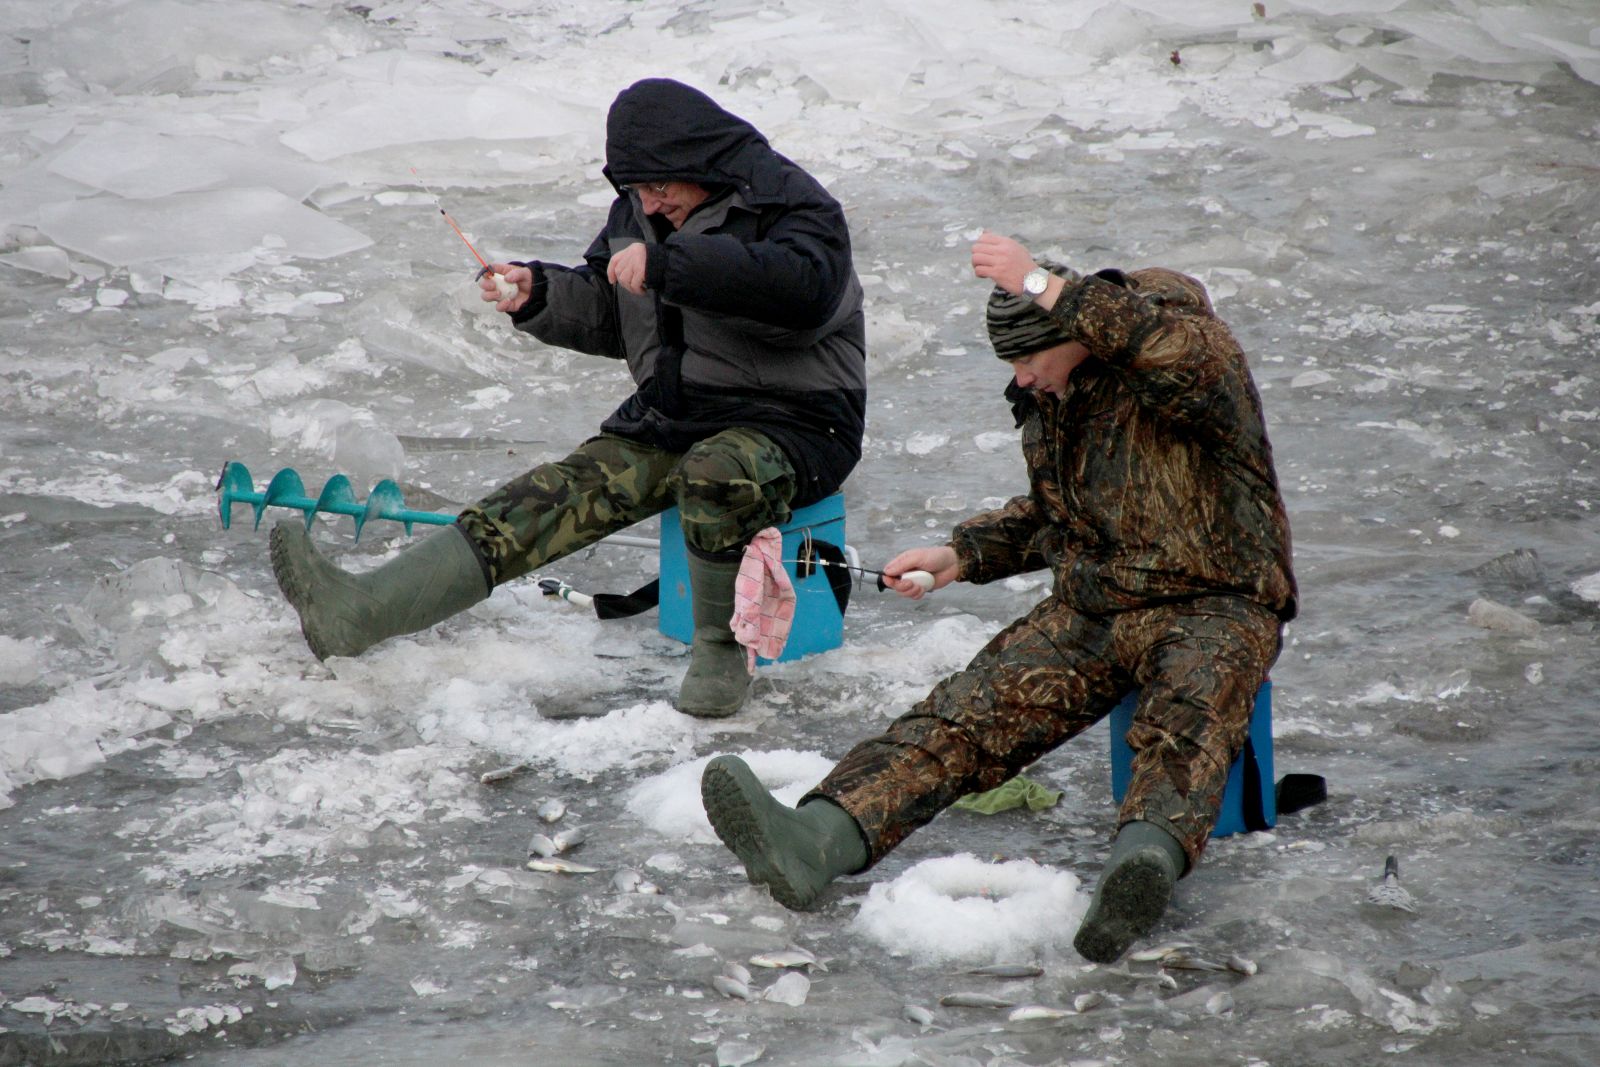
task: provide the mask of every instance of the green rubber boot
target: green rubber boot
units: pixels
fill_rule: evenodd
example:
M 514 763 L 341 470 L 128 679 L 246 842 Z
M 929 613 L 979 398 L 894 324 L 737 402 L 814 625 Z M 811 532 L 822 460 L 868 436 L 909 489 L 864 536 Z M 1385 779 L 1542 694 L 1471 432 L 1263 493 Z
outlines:
M 1161 918 L 1188 860 L 1180 842 L 1163 828 L 1142 820 L 1125 824 L 1118 833 L 1085 918 L 1075 936 L 1074 947 L 1084 958 L 1099 963 L 1112 963 L 1119 959 L 1137 939 L 1149 933 Z
M 694 624 L 690 666 L 682 682 L 676 705 L 680 712 L 701 718 L 723 718 L 735 714 L 744 703 L 751 684 L 746 651 L 735 639 L 730 624 L 733 613 L 734 585 L 743 554 L 736 554 L 730 559 L 709 559 L 689 551 L 686 560 L 690 580 L 692 617 Z
M 357 575 L 341 570 L 319 554 L 301 523 L 287 520 L 276 524 L 270 536 L 270 558 L 278 586 L 299 615 L 304 639 L 319 661 L 332 656 L 355 656 L 386 638 L 425 629 L 485 599 L 490 591 L 481 562 L 463 531 L 452 525 L 406 548 L 399 556 L 372 571 Z
M 752 884 L 767 886 L 775 900 L 791 910 L 810 909 L 826 886 L 839 875 L 859 871 L 867 864 L 868 850 L 858 824 L 843 808 L 829 800 L 816 797 L 793 810 L 774 799 L 743 761 L 730 755 L 713 758 L 704 769 L 701 787 L 703 803 L 710 822 L 720 839 L 741 861 Z

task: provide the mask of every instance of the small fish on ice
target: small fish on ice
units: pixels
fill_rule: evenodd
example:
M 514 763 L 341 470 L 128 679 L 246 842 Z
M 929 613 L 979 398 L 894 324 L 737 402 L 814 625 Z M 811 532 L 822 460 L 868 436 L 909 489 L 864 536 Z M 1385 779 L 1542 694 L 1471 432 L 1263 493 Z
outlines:
M 558 821 L 566 814 L 566 805 L 561 800 L 553 798 L 544 801 L 537 810 L 538 816 L 547 823 L 553 823 Z
M 1041 977 L 1044 973 L 1044 969 L 1036 965 L 1028 964 L 995 964 L 971 969 L 966 973 L 974 975 L 1009 979 Z
M 822 965 L 812 953 L 799 947 L 758 954 L 750 958 L 750 963 L 759 967 L 777 969 L 807 967 L 815 967 L 819 970 L 826 971 L 826 967 Z
M 527 869 L 540 872 L 564 874 L 578 874 L 597 873 L 597 868 L 554 857 L 535 857 L 528 860 L 526 865 Z
M 1076 1013 L 1083 1014 L 1096 1007 L 1105 1000 L 1105 995 L 1099 991 L 1091 991 L 1077 995 L 1073 1000 L 1073 1008 Z
M 944 995 L 940 999 L 940 1004 L 945 1006 L 978 1008 L 998 1010 L 1016 1007 L 1016 1001 L 979 992 L 962 991 Z
M 756 998 L 747 984 L 737 979 L 724 974 L 720 974 L 713 977 L 712 982 L 714 989 L 725 997 L 740 999 L 748 1002 Z
M 1030 1004 L 1017 1007 L 1008 1014 L 1008 1021 L 1015 1022 L 1038 1020 L 1052 1020 L 1064 1018 L 1075 1013 L 1066 1009 L 1036 1004 Z

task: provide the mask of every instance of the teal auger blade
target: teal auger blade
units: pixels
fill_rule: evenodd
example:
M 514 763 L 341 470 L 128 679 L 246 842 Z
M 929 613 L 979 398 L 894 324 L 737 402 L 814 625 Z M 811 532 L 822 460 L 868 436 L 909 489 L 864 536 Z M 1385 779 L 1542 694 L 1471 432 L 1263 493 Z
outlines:
M 435 525 L 447 525 L 455 521 L 455 516 L 437 512 L 420 511 L 406 508 L 399 488 L 393 481 L 386 479 L 374 486 L 365 506 L 365 516 L 357 522 L 363 523 L 374 517 L 402 523 L 409 535 L 414 523 L 421 523 Z
M 231 524 L 232 505 L 236 502 L 259 503 L 260 497 L 255 491 L 249 470 L 241 463 L 230 461 L 225 464 L 216 487 L 219 494 L 219 511 L 223 528 L 228 529 Z
M 366 502 L 364 516 L 357 520 L 357 539 L 359 539 L 361 526 L 371 517 L 388 518 L 404 509 L 403 497 L 397 485 L 389 479 L 384 479 L 374 486 Z M 406 522 L 405 527 L 408 535 L 411 531 L 411 524 Z
M 279 506 L 296 508 L 306 513 L 308 528 L 316 509 L 316 502 L 306 495 L 303 483 L 297 471 L 292 468 L 283 468 L 276 473 L 270 481 L 259 504 L 256 505 L 256 527 L 258 528 L 263 513 L 268 506 Z
M 292 468 L 279 469 L 262 492 L 257 492 L 248 469 L 241 462 L 228 461 L 217 483 L 222 524 L 225 529 L 230 526 L 233 504 L 246 502 L 252 506 L 257 529 L 266 508 L 271 506 L 290 507 L 304 512 L 307 530 L 313 526 L 317 512 L 352 517 L 358 541 L 365 525 L 372 517 L 401 522 L 409 535 L 414 524 L 450 525 L 456 516 L 448 513 L 412 510 L 405 507 L 401 490 L 392 480 L 384 479 L 375 486 L 365 502 L 357 500 L 348 477 L 342 474 L 332 475 L 315 501 L 307 495 L 300 474 Z
M 357 501 L 348 478 L 342 474 L 335 474 L 326 484 L 316 502 L 314 510 L 307 514 L 306 525 L 308 532 L 314 522 L 316 512 L 347 515 L 355 519 L 358 540 L 365 510 Z

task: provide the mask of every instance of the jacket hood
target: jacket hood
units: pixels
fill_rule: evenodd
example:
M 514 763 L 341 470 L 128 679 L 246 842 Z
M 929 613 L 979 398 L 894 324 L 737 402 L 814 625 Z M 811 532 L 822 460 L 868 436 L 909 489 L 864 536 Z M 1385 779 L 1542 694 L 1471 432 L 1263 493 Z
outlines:
M 775 156 L 764 137 L 750 123 L 727 111 L 701 91 L 671 79 L 645 79 L 623 90 L 611 105 L 606 122 L 606 176 L 617 188 L 641 182 L 688 181 L 707 186 L 732 186 L 756 200 L 777 191 L 753 188 L 765 166 Z
M 1152 304 L 1172 309 L 1214 315 L 1213 308 L 1206 290 L 1198 280 L 1186 274 L 1164 268 L 1146 268 L 1128 272 L 1126 276 L 1129 286 Z

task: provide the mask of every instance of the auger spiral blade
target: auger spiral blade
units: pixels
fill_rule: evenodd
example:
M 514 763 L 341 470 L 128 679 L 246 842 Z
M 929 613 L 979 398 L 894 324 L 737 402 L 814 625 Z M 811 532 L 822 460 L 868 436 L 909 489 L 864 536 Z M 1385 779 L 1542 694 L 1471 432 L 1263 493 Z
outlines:
M 253 508 L 255 525 L 258 529 L 265 509 L 272 506 L 292 508 L 304 512 L 307 530 L 311 528 L 318 513 L 348 516 L 353 519 L 357 541 L 366 523 L 374 518 L 401 522 L 409 535 L 414 524 L 448 525 L 455 521 L 454 514 L 406 509 L 401 491 L 392 480 L 384 479 L 373 488 L 366 501 L 358 501 L 348 478 L 342 474 L 332 475 L 315 500 L 307 495 L 301 476 L 292 468 L 283 468 L 276 473 L 263 491 L 256 491 L 249 471 L 241 462 L 229 461 L 225 465 L 216 487 L 219 494 L 219 508 L 223 528 L 230 528 L 233 505 L 246 502 Z

